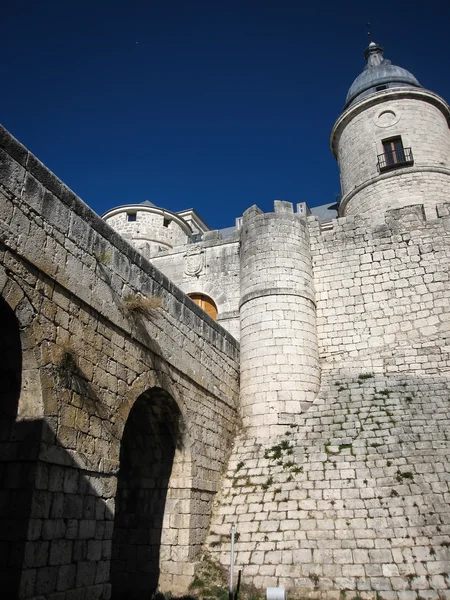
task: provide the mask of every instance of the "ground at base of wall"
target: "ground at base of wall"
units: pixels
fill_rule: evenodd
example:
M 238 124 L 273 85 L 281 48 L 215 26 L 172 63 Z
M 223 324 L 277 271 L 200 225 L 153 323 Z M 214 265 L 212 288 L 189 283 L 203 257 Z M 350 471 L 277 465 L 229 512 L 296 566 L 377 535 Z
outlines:
M 173 595 L 169 592 L 165 593 L 157 592 L 151 600 L 229 600 L 229 570 L 220 564 L 206 552 L 197 564 L 194 578 L 189 588 L 188 594 L 180 596 Z M 286 588 L 286 598 L 290 600 L 420 600 L 450 600 L 450 591 L 440 590 L 408 590 L 396 592 L 370 590 L 362 591 L 347 589 L 309 590 L 302 590 L 294 588 Z M 238 569 L 235 573 L 233 587 L 234 591 L 233 600 L 262 600 L 266 598 L 267 590 L 257 588 L 242 577 L 243 569 Z

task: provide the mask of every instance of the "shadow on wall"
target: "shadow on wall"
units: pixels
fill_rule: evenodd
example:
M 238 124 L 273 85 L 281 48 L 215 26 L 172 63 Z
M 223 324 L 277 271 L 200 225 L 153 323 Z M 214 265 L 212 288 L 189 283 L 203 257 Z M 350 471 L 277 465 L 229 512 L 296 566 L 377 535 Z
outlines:
M 109 589 L 109 560 L 111 549 L 113 515 L 106 498 L 100 497 L 92 481 L 96 474 L 81 470 L 71 455 L 58 444 L 53 429 L 42 419 L 17 420 L 22 379 L 22 356 L 19 325 L 12 308 L 0 297 L 0 444 L 0 578 L 3 594 L 9 599 L 24 599 L 53 592 L 79 588 L 90 589 L 98 598 L 107 597 Z M 48 456 L 43 461 L 41 455 L 58 446 L 52 461 Z
M 6 589 L 17 594 L 24 554 L 24 544 L 27 536 L 28 520 L 32 497 L 35 463 L 39 449 L 34 440 L 38 439 L 42 424 L 34 422 L 22 424 L 16 424 L 18 405 L 21 387 L 22 357 L 19 326 L 13 311 L 6 302 L 0 299 L 0 321 L 1 325 L 0 346 L 0 580 L 6 583 Z
M 114 528 L 111 578 L 113 599 L 123 599 L 142 598 L 144 593 L 154 592 L 158 587 L 161 541 L 163 523 L 169 480 L 171 476 L 177 442 L 181 441 L 180 428 L 180 412 L 175 402 L 164 390 L 155 388 L 150 391 L 143 393 L 134 404 L 127 421 L 122 440 Z
M 77 589 L 83 597 L 85 592 L 96 598 L 109 598 L 111 593 L 110 568 L 112 556 L 112 593 L 114 598 L 133 598 L 156 589 L 158 583 L 161 540 L 168 485 L 178 441 L 182 439 L 180 412 L 171 396 L 157 387 L 142 394 L 134 404 L 126 424 L 121 446 L 118 482 L 116 473 L 106 473 L 79 467 L 76 453 L 64 448 L 56 436 L 52 422 L 37 418 L 17 420 L 22 381 L 22 355 L 19 324 L 13 310 L 0 297 L 0 578 L 3 594 L 9 599 L 24 599 Z M 69 361 L 66 383 L 82 378 Z M 89 393 L 78 381 L 78 392 Z M 114 518 L 114 499 L 118 509 Z

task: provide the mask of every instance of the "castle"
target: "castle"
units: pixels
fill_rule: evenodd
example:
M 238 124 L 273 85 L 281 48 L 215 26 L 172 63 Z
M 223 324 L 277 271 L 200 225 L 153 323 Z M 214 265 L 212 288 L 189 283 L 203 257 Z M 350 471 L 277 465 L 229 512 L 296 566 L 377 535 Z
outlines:
M 1 130 L 0 311 L 1 332 L 0 511 L 0 570 L 9 598 L 63 600 L 137 598 L 156 589 L 186 593 L 205 550 L 217 563 L 228 565 L 231 523 L 237 523 L 236 564 L 244 581 L 260 588 L 282 586 L 291 596 L 323 599 L 446 600 L 450 598 L 450 483 L 449 444 L 450 360 L 450 108 L 441 97 L 423 88 L 411 73 L 385 59 L 382 47 L 371 41 L 364 55 L 368 64 L 349 89 L 344 108 L 331 132 L 331 148 L 340 166 L 342 200 L 312 209 L 276 199 L 273 214 L 251 207 L 229 228 L 212 232 L 194 209 L 173 213 L 148 201 L 110 209 L 101 219 L 5 130 Z

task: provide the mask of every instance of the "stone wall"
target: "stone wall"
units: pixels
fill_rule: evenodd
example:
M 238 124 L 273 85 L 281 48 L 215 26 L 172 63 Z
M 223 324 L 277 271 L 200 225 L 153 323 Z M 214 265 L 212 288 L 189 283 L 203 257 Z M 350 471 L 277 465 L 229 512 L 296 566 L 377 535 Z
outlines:
M 321 232 L 317 221 L 309 219 L 316 291 L 318 335 L 322 369 L 337 368 L 351 371 L 357 369 L 380 373 L 444 374 L 450 372 L 450 287 L 449 283 L 450 237 L 449 204 L 438 206 L 439 217 L 425 221 L 423 207 L 417 205 L 387 212 L 385 223 L 372 228 L 369 220 L 358 217 L 345 217 L 334 222 L 333 229 Z
M 287 427 L 284 435 L 264 443 L 243 434 L 236 439 L 223 488 L 213 516 L 208 546 L 213 558 L 228 565 L 231 522 L 237 523 L 236 570 L 242 570 L 242 583 L 252 583 L 259 588 L 278 586 L 286 588 L 290 597 L 335 600 L 418 600 L 422 598 L 448 600 L 450 559 L 448 406 L 450 398 L 449 377 L 404 375 L 380 376 L 356 371 L 353 377 L 336 370 L 325 374 L 319 396 L 297 427 Z
M 286 203 L 277 203 L 275 215 L 263 215 L 253 208 L 254 230 L 243 233 L 242 290 L 239 282 L 239 241 L 223 241 L 211 231 L 202 242 L 163 254 L 154 260 L 188 292 L 204 292 L 216 301 L 221 317 L 235 327 L 239 292 L 244 306 L 257 299 L 256 308 L 242 314 L 243 328 L 255 326 L 252 349 L 261 348 L 276 385 L 274 390 L 293 415 L 273 437 L 261 437 L 257 427 L 241 431 L 235 439 L 226 475 L 222 478 L 238 420 L 238 348 L 237 341 L 97 216 L 9 134 L 0 129 L 1 216 L 0 221 L 0 329 L 8 333 L 8 342 L 1 341 L 0 496 L 0 549 L 3 589 L 11 597 L 63 600 L 109 599 L 128 597 L 156 587 L 185 593 L 212 519 L 206 547 L 223 565 L 228 563 L 230 524 L 237 522 L 237 562 L 244 584 L 287 587 L 293 596 L 342 600 L 447 600 L 450 587 L 449 455 L 450 345 L 450 205 L 441 204 L 427 216 L 421 204 L 389 211 L 380 224 L 356 215 L 342 218 L 323 229 L 315 218 L 299 218 Z M 311 366 L 304 358 L 318 359 L 310 341 L 316 330 L 321 375 L 319 394 L 304 406 L 304 380 L 290 376 Z M 279 290 L 302 299 L 281 307 Z M 307 332 L 293 348 L 298 331 Z M 283 352 L 272 352 L 275 338 Z
M 110 561 L 112 553 L 125 570 L 132 565 L 126 591 L 120 581 L 113 582 L 113 597 L 129 597 L 158 576 L 162 588 L 185 590 L 209 523 L 211 507 L 235 428 L 238 386 L 238 347 L 236 341 L 109 227 L 20 144 L 1 129 L 0 291 L 3 301 L 1 330 L 19 331 L 22 350 L 22 389 L 19 399 L 14 395 L 14 378 L 20 369 L 15 362 L 8 371 L 14 377 L 7 399 L 18 417 L 1 420 L 1 518 L 14 519 L 21 527 L 5 527 L 0 534 L 2 561 L 2 590 L 8 597 L 61 599 L 110 598 Z M 137 510 L 146 506 L 158 507 L 150 539 L 131 526 Z M 138 459 L 140 455 L 170 465 L 152 479 Z M 118 477 L 122 488 L 145 490 L 132 504 L 122 502 L 123 492 L 116 496 Z M 146 419 L 131 419 L 127 445 L 120 442 L 137 398 Z M 154 439 L 169 440 L 139 449 L 147 429 L 162 432 Z M 120 515 L 121 523 L 128 522 L 126 541 L 120 538 L 121 524 L 115 521 L 115 499 L 125 506 Z M 131 464 L 130 481 L 123 477 L 126 461 Z
M 237 568 L 242 570 L 242 580 L 260 587 L 286 586 L 289 595 L 304 598 L 384 600 L 448 600 L 450 561 L 449 479 L 450 325 L 450 204 L 438 206 L 436 219 L 425 221 L 423 207 L 413 206 L 387 212 L 385 225 L 373 226 L 369 220 L 351 216 L 335 221 L 331 230 L 322 230 L 316 218 L 308 218 L 313 263 L 321 376 L 320 392 L 310 407 L 276 438 L 263 440 L 250 428 L 235 440 L 227 474 L 215 507 L 208 544 L 212 556 L 226 566 L 228 559 L 230 526 L 234 521 L 237 526 Z
M 152 258 L 152 263 L 187 294 L 194 293 L 202 293 L 212 298 L 218 309 L 217 321 L 238 340 L 240 335 L 239 318 L 239 299 L 240 295 L 239 264 L 239 241 L 235 239 L 227 240 L 221 239 L 219 232 L 214 231 L 203 234 L 203 240 L 198 243 L 189 245 L 184 248 L 166 252 Z

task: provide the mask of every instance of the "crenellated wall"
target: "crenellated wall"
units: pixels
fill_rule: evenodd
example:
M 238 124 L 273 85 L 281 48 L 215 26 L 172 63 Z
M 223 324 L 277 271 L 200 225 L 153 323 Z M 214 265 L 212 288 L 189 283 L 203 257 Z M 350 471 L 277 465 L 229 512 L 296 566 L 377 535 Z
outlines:
M 294 213 L 292 203 L 275 201 L 274 213 L 263 213 L 255 206 L 250 208 L 244 213 L 241 232 L 240 322 L 241 326 L 240 400 L 244 426 L 257 433 L 257 437 L 273 437 L 288 425 L 296 423 L 298 415 L 306 410 L 317 394 L 320 378 L 318 359 L 314 288 L 308 229 L 304 218 Z
M 320 390 L 309 408 L 271 438 L 264 438 L 252 426 L 237 436 L 213 517 L 207 545 L 214 558 L 226 566 L 229 555 L 228 541 L 231 524 L 235 522 L 239 536 L 235 546 L 237 569 L 242 569 L 242 581 L 250 581 L 259 588 L 282 586 L 295 598 L 391 600 L 447 599 L 450 585 L 449 459 L 450 343 L 450 203 L 438 206 L 436 219 L 426 220 L 421 205 L 388 211 L 385 224 L 377 225 L 355 216 L 336 220 L 331 229 L 323 229 L 313 216 L 304 222 L 309 231 L 314 278 L 321 377 Z M 249 270 L 249 281 L 258 282 L 266 270 L 256 267 Z M 276 247 L 276 237 L 264 240 L 267 254 Z M 255 324 L 264 323 L 265 310 L 254 311 Z M 274 325 L 273 334 L 293 337 L 291 332 Z M 295 385 L 293 398 L 303 398 L 302 386 Z M 272 276 L 268 269 L 265 284 L 284 279 Z M 263 215 L 250 208 L 257 217 L 275 220 L 275 215 Z M 287 239 L 293 244 L 294 216 Z M 281 389 L 292 380 L 279 378 Z M 298 275 L 304 272 L 303 262 L 299 261 Z M 268 354 L 272 347 L 266 332 Z

